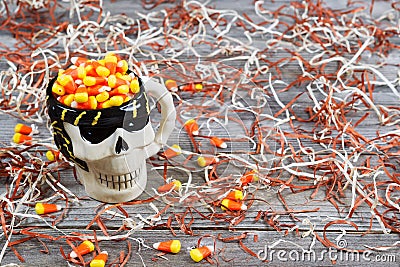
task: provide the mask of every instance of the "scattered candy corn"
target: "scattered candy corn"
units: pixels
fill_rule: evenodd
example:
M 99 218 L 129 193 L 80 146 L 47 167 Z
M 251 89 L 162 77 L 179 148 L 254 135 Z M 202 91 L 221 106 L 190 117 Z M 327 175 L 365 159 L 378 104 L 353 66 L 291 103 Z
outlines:
M 211 137 L 210 139 L 210 143 L 216 147 L 225 149 L 226 147 L 227 149 L 227 144 L 221 139 L 217 137 Z
M 222 200 L 221 205 L 221 209 L 224 210 L 238 211 L 243 210 L 247 210 L 247 206 L 239 202 L 237 202 L 233 200 L 225 198 L 225 199 Z
M 198 135 L 199 133 L 199 128 L 197 123 L 195 119 L 189 119 L 189 120 L 185 122 L 184 127 L 187 132 L 192 135 Z
M 91 241 L 87 240 L 85 240 L 76 248 L 77 252 L 76 254 L 76 252 L 74 251 L 71 252 L 69 256 L 72 258 L 74 258 L 78 257 L 77 253 L 80 255 L 82 256 L 91 252 L 94 251 L 95 247 L 93 243 Z
M 183 91 L 201 91 L 203 88 L 203 84 L 201 83 L 192 83 L 194 82 L 186 84 L 180 86 L 179 89 Z
M 15 125 L 14 129 L 15 133 L 20 133 L 26 135 L 30 135 L 33 131 L 32 127 L 31 127 L 27 125 L 21 124 L 23 123 L 19 123 Z
M 50 161 L 55 161 L 59 158 L 60 154 L 60 152 L 58 151 L 52 150 L 48 150 L 46 153 L 46 158 Z
M 229 192 L 225 197 L 226 199 L 237 200 L 243 200 L 243 192 L 239 190 L 235 189 L 235 190 Z
M 56 80 L 53 85 L 52 91 L 57 100 L 68 106 L 79 109 L 97 109 L 106 108 L 114 106 L 119 106 L 130 99 L 141 90 L 138 78 L 127 74 L 128 68 L 128 63 L 111 52 L 102 59 L 96 61 L 78 57 L 71 58 L 71 61 L 74 65 L 65 70 L 60 70 Z
M 197 160 L 198 165 L 201 167 L 205 167 L 218 162 L 219 160 L 218 158 L 213 156 L 211 157 L 209 157 L 199 156 Z
M 168 159 L 175 157 L 181 154 L 182 151 L 180 146 L 176 144 L 174 144 L 166 150 L 161 154 L 161 157 Z
M 204 246 L 197 248 L 193 249 L 190 251 L 190 255 L 193 261 L 198 262 L 199 262 L 205 258 L 209 257 L 212 253 L 213 251 L 213 247 L 209 246 Z
M 13 141 L 14 143 L 19 144 L 31 145 L 32 136 L 31 138 L 31 136 L 19 133 L 15 133 L 13 137 Z
M 94 258 L 90 263 L 90 267 L 104 267 L 108 259 L 108 255 L 107 251 L 102 251 L 101 253 L 94 257 Z
M 252 170 L 247 172 L 240 178 L 240 182 L 242 186 L 245 186 L 249 184 L 249 183 L 256 182 L 259 180 L 258 172 L 254 170 Z
M 36 203 L 35 208 L 35 210 L 38 215 L 41 215 L 56 212 L 61 210 L 61 206 L 59 205 L 47 203 Z
M 176 81 L 169 79 L 165 81 L 165 86 L 166 86 L 168 90 L 173 91 L 177 91 L 178 86 Z
M 175 180 L 167 184 L 160 186 L 157 190 L 158 192 L 163 193 L 168 192 L 172 190 L 179 191 L 182 186 L 181 182 L 179 180 Z
M 153 248 L 156 249 L 160 251 L 171 253 L 177 253 L 180 251 L 181 247 L 181 242 L 178 240 L 170 240 L 168 241 L 160 242 L 153 244 Z

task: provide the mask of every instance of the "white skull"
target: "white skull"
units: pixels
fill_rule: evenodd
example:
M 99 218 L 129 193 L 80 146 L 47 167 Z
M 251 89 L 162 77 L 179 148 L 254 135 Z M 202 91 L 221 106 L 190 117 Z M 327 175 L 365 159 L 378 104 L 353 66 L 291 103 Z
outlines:
M 57 145 L 66 157 L 76 163 L 77 176 L 83 184 L 88 195 L 97 200 L 109 203 L 116 203 L 130 201 L 137 197 L 144 191 L 147 182 L 146 159 L 156 153 L 167 140 L 174 127 L 176 114 L 171 95 L 163 85 L 148 79 L 145 87 L 141 78 L 141 92 L 128 104 L 115 109 L 90 110 L 82 110 L 72 109 L 64 106 L 50 97 L 48 98 L 49 116 L 53 122 L 54 136 Z M 161 105 L 161 120 L 159 129 L 156 135 L 148 118 L 149 114 L 149 105 L 146 92 L 152 95 Z M 61 122 L 63 127 L 59 127 Z
M 105 202 L 113 203 L 129 201 L 139 196 L 145 190 L 147 179 L 146 164 L 145 160 L 150 156 L 144 148 L 149 145 L 154 141 L 154 133 L 150 121 L 142 130 L 131 132 L 127 131 L 123 128 L 119 128 L 110 136 L 98 144 L 94 144 L 82 138 L 79 128 L 69 123 L 64 123 L 65 130 L 71 138 L 73 146 L 74 155 L 87 163 L 88 171 L 78 167 L 76 169 L 78 177 L 83 184 L 88 195 L 95 199 Z

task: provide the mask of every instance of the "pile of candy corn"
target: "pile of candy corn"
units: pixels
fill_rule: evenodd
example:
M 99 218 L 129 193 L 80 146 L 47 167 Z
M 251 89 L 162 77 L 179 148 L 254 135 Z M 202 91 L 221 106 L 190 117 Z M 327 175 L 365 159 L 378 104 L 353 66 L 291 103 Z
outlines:
M 57 99 L 59 101 L 65 105 L 75 108 L 82 109 L 99 109 L 122 105 L 125 102 L 130 100 L 134 95 L 140 91 L 140 87 L 138 79 L 133 73 L 128 74 L 128 65 L 127 61 L 122 59 L 117 55 L 109 52 L 103 59 L 97 60 L 89 60 L 85 58 L 75 57 L 70 60 L 74 64 L 67 69 L 59 71 L 57 78 L 52 87 L 52 92 Z

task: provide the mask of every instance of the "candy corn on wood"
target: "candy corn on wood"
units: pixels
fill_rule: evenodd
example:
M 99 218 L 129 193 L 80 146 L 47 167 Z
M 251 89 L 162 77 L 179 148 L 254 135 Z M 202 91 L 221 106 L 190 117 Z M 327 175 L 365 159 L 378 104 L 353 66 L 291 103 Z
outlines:
M 197 248 L 193 249 L 190 251 L 190 255 L 193 261 L 198 262 L 199 262 L 204 259 L 208 257 L 212 254 L 213 250 L 213 247 L 211 246 L 204 246 Z
M 158 242 L 153 244 L 153 248 L 164 252 L 173 253 L 177 253 L 180 251 L 181 247 L 181 242 L 178 240 L 170 240 L 168 241 Z
M 224 210 L 239 211 L 243 210 L 247 210 L 247 206 L 245 205 L 240 202 L 234 201 L 235 200 L 224 198 L 221 202 L 221 209 Z
M 87 240 L 85 240 L 77 247 L 76 248 L 76 252 L 74 251 L 71 252 L 69 256 L 72 258 L 74 258 L 78 257 L 78 254 L 82 256 L 87 254 L 93 251 L 94 251 L 95 248 L 93 243 L 91 241 Z
M 35 208 L 36 213 L 40 215 L 45 214 L 56 212 L 61 210 L 63 208 L 59 205 L 47 203 L 36 203 Z
M 158 187 L 157 191 L 160 193 L 163 193 L 168 192 L 172 190 L 179 191 L 182 186 L 181 182 L 179 180 L 175 180 L 171 182 L 166 184 L 159 187 Z
M 184 127 L 188 134 L 195 135 L 195 136 L 199 134 L 199 127 L 196 120 L 195 119 L 191 119 L 187 121 L 186 121 L 184 125 Z
M 102 251 L 101 253 L 94 257 L 94 258 L 90 263 L 90 267 L 104 267 L 108 259 L 108 252 L 106 251 Z

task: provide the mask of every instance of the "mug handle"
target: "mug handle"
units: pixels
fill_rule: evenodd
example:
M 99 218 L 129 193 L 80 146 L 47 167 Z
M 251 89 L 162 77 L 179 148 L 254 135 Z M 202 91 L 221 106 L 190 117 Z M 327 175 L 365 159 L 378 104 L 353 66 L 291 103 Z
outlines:
M 162 145 L 166 143 L 175 126 L 176 112 L 171 93 L 168 90 L 163 84 L 157 82 L 150 78 L 146 77 L 141 77 L 145 88 L 146 93 L 150 95 L 156 99 L 156 101 L 160 103 L 161 107 L 161 117 L 160 126 L 156 134 L 153 142 L 146 146 L 144 148 L 147 158 L 157 153 L 161 149 Z

